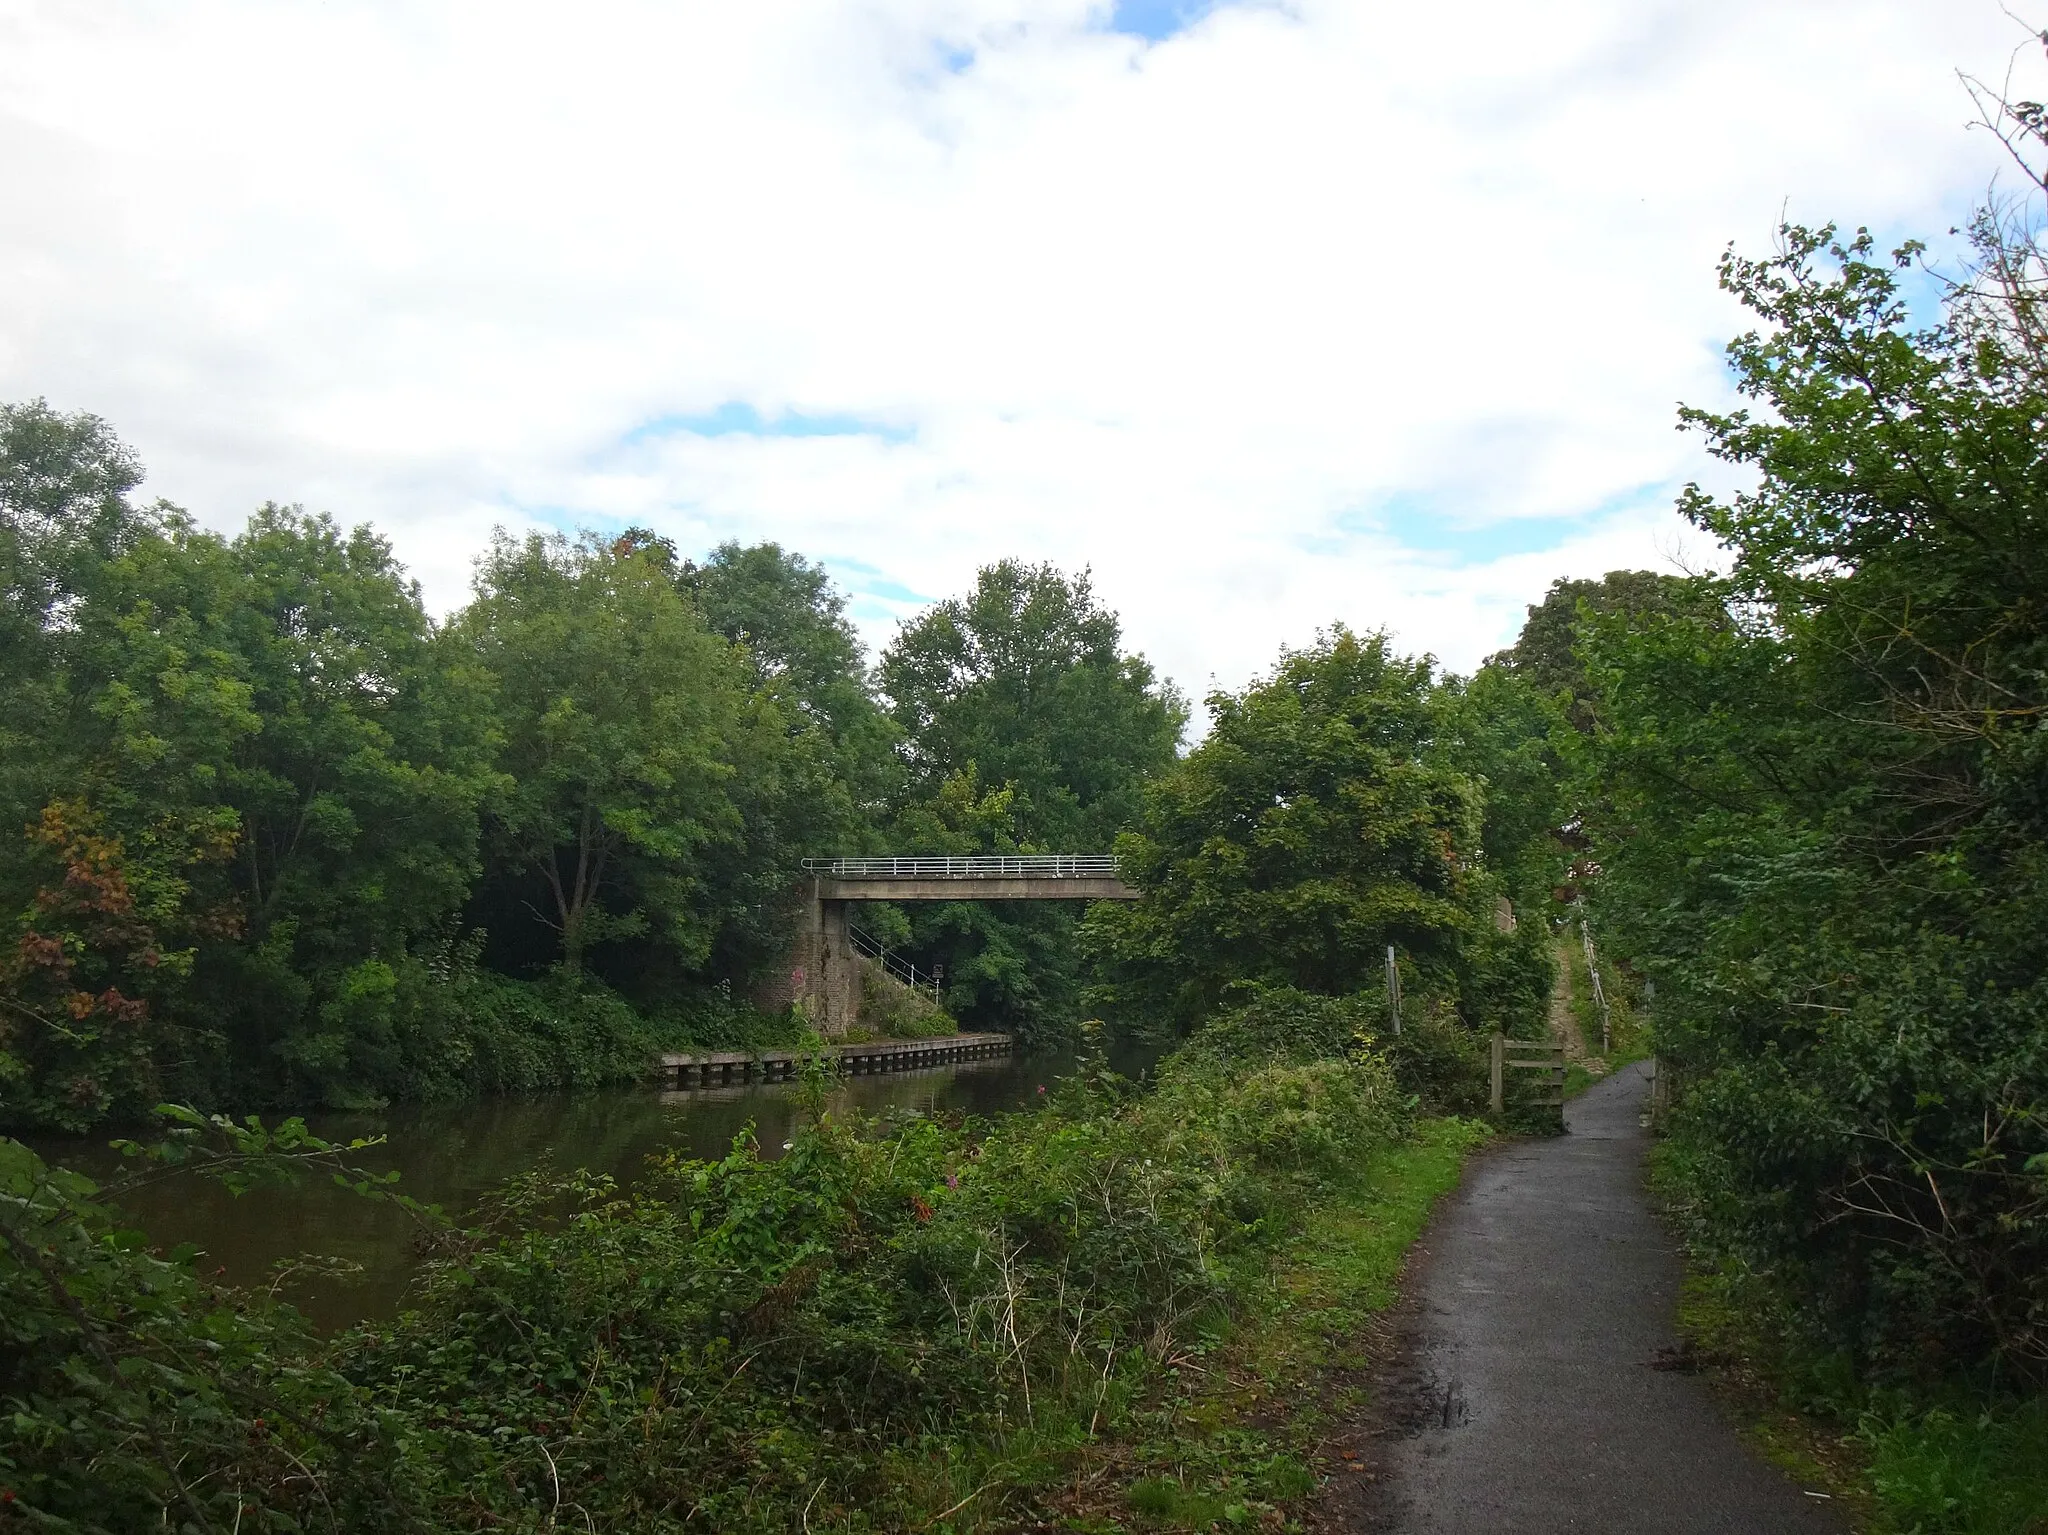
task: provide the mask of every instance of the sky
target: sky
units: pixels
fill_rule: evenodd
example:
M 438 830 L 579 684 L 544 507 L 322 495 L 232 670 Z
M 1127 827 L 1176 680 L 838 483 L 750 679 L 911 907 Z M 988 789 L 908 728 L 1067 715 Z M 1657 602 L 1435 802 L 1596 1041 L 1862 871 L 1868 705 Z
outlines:
M 1726 244 L 1762 254 L 1781 216 L 1928 238 L 1940 254 L 2001 165 L 1956 72 L 2003 78 L 2026 33 L 1992 0 L 1051 0 L 325 0 L 0 0 L 0 394 L 107 417 L 150 466 L 146 489 L 229 531 L 263 500 L 294 502 L 385 533 L 441 613 L 459 605 L 490 529 L 653 527 L 687 551 L 770 538 L 826 564 L 871 644 L 1002 556 L 1087 568 L 1132 645 L 1193 693 L 1242 685 L 1330 622 L 1377 628 L 1461 671 L 1508 642 L 1553 578 L 1714 563 L 1670 507 L 1685 482 L 1731 483 L 1676 424 L 1677 405 L 1732 402 L 1721 349 L 1744 321 L 1713 272 Z

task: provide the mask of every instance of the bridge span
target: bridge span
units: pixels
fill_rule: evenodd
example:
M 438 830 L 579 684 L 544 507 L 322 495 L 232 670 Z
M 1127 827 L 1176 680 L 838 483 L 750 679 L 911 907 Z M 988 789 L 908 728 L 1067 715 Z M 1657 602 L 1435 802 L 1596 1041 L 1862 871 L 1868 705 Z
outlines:
M 803 861 L 803 868 L 813 879 L 814 899 L 844 901 L 1073 900 L 1134 900 L 1139 894 L 1122 880 L 1115 856 L 1103 854 L 946 857 L 853 857 Z
M 764 1004 L 777 1007 L 803 996 L 821 1033 L 832 1039 L 859 1021 L 864 960 L 852 938 L 848 907 L 860 901 L 1066 900 L 1136 900 L 1140 893 L 1123 881 L 1115 856 L 1104 854 L 1037 855 L 848 857 L 802 861 L 812 887 L 784 984 L 780 978 L 760 995 Z

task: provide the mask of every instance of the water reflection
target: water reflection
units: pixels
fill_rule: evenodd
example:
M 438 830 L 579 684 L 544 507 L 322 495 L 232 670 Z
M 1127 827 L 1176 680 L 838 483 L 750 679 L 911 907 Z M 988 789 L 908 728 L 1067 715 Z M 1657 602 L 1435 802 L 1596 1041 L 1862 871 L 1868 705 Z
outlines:
M 778 1082 L 673 1092 L 639 1090 L 400 1107 L 383 1112 L 308 1115 L 309 1128 L 332 1141 L 383 1136 L 386 1143 L 359 1155 L 364 1166 L 401 1172 L 403 1191 L 459 1216 L 471 1209 L 482 1192 L 534 1167 L 583 1168 L 631 1182 L 653 1153 L 675 1149 L 704 1158 L 723 1156 L 736 1136 L 752 1123 L 764 1156 L 778 1156 L 800 1114 L 795 1086 Z M 207 1179 L 182 1178 L 135 1193 L 129 1211 L 155 1243 L 197 1243 L 207 1264 L 239 1284 L 270 1284 L 279 1265 L 311 1252 L 360 1264 L 360 1274 L 346 1281 L 300 1276 L 285 1280 L 280 1290 L 326 1328 L 397 1312 L 415 1265 L 413 1220 L 405 1212 L 311 1179 L 293 1189 L 258 1189 L 237 1198 Z M 1073 1065 L 1063 1056 L 962 1062 L 924 1070 L 847 1079 L 829 1095 L 832 1111 L 993 1114 L 1029 1106 Z M 101 1178 L 118 1173 L 118 1159 L 97 1142 L 38 1146 L 44 1156 Z

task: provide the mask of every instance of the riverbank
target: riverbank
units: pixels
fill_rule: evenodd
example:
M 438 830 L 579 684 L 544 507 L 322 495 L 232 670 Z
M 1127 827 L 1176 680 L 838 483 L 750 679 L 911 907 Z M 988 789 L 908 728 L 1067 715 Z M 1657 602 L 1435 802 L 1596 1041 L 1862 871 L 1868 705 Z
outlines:
M 512 1178 L 582 1169 L 630 1189 L 658 1154 L 720 1160 L 749 1128 L 760 1156 L 773 1161 L 805 1120 L 798 1084 L 755 1081 L 675 1092 L 644 1085 L 397 1105 L 384 1110 L 309 1114 L 309 1132 L 334 1143 L 372 1142 L 352 1158 L 366 1172 L 399 1175 L 398 1188 L 466 1225 L 485 1196 Z M 364 1321 L 385 1322 L 398 1315 L 422 1260 L 417 1223 L 404 1209 L 316 1179 L 234 1193 L 209 1179 L 184 1177 L 141 1186 L 123 1199 L 122 1216 L 165 1250 L 189 1243 L 198 1248 L 208 1269 L 239 1286 L 269 1287 L 282 1265 L 294 1269 L 277 1291 L 329 1334 Z M 1044 1103 L 1051 1090 L 1076 1068 L 1071 1052 L 972 1061 L 916 1071 L 844 1078 L 830 1088 L 824 1107 L 837 1117 L 991 1116 Z M 33 1139 L 28 1144 L 45 1159 L 105 1182 L 122 1177 L 125 1159 L 103 1137 Z M 1132 1076 L 1152 1063 L 1147 1055 L 1118 1065 Z
M 9 1151 L 4 1312 L 21 1384 L 3 1451 L 8 1486 L 44 1514 L 138 1528 L 181 1504 L 195 1528 L 269 1528 L 330 1518 L 354 1529 L 540 1527 L 572 1521 L 625 1529 L 986 1530 L 1096 1508 L 1135 1524 L 1183 1525 L 1207 1509 L 1269 1521 L 1313 1479 L 1300 1421 L 1276 1409 L 1324 1364 L 1323 1343 L 1368 1309 L 1477 1130 L 1458 1121 L 1410 1122 L 1410 1096 L 1378 1057 L 1305 1058 L 1261 1037 L 1237 1060 L 1182 1060 L 1147 1094 L 1107 1077 L 1067 1084 L 1046 1111 L 987 1122 L 841 1120 L 815 1098 L 779 1161 L 744 1141 L 720 1161 L 661 1158 L 630 1192 L 604 1176 L 537 1173 L 513 1181 L 469 1224 L 452 1228 L 413 1206 L 429 1256 L 415 1300 L 399 1319 L 323 1340 L 262 1292 L 222 1287 L 189 1253 L 158 1255 L 120 1238 L 84 1188 Z M 190 1161 L 210 1139 L 237 1180 L 298 1159 L 332 1171 L 351 1151 L 195 1121 L 174 1158 Z M 374 1199 L 394 1192 L 368 1174 L 351 1180 Z

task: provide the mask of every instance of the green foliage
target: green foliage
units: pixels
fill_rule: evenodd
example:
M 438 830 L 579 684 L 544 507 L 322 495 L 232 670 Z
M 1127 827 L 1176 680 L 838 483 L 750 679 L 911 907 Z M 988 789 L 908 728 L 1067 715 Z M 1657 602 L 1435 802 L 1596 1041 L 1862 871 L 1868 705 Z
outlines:
M 972 594 L 939 603 L 902 631 L 880 660 L 880 683 L 904 739 L 914 793 L 924 799 L 957 773 L 974 769 L 986 784 L 1011 786 L 1029 810 L 1018 829 L 1031 844 L 1065 851 L 1105 847 L 1136 813 L 1141 782 L 1172 758 L 1187 719 L 1186 702 L 1141 656 L 1123 654 L 1117 617 L 1097 604 L 1087 573 L 1070 578 L 1054 568 L 1003 561 L 981 570 Z
M 771 1162 L 744 1136 L 722 1161 L 660 1160 L 630 1192 L 590 1175 L 530 1174 L 505 1187 L 473 1229 L 435 1233 L 414 1311 L 324 1344 L 282 1306 L 205 1286 L 185 1255 L 159 1259 L 113 1231 L 105 1196 L 1 1141 L 16 1199 L 0 1207 L 1 1338 L 25 1366 L 10 1373 L 0 1447 L 6 1486 L 37 1512 L 118 1527 L 183 1517 L 199 1528 L 300 1528 L 328 1503 L 345 1529 L 539 1527 L 566 1515 L 607 1528 L 782 1530 L 802 1521 L 854 1530 L 923 1527 L 978 1485 L 990 1495 L 976 1520 L 1001 1520 L 1026 1505 L 1025 1465 L 1049 1465 L 1139 1412 L 1167 1382 L 1163 1362 L 1220 1334 L 1261 1289 L 1272 1259 L 1326 1192 L 1348 1187 L 1410 1127 L 1408 1103 L 1383 1063 L 1370 1055 L 1221 1069 L 1194 1062 L 1142 1097 L 1111 1080 L 1070 1083 L 1053 1108 L 984 1125 L 842 1123 L 822 1115 Z M 294 1123 L 273 1134 L 189 1115 L 154 1178 L 212 1148 L 207 1168 L 238 1181 L 307 1163 L 387 1197 Z M 1300 1466 L 1268 1452 L 1238 1498 L 1299 1493 Z
M 1581 731 L 1592 728 L 1597 712 L 1597 692 L 1586 672 L 1580 641 L 1588 617 L 1617 618 L 1636 624 L 1653 617 L 1686 616 L 1712 625 L 1722 619 L 1718 604 L 1695 584 L 1671 574 L 1647 571 L 1611 571 L 1598 580 L 1560 579 L 1554 581 L 1540 604 L 1529 606 L 1526 621 L 1514 645 L 1491 659 L 1484 670 L 1515 678 L 1543 698 L 1557 701 L 1569 721 Z
M 263 1293 L 228 1290 L 203 1278 L 195 1249 L 150 1253 L 139 1233 L 121 1228 L 111 1202 L 127 1189 L 189 1166 L 240 1189 L 255 1181 L 317 1172 L 351 1185 L 366 1197 L 398 1198 L 381 1180 L 356 1171 L 348 1159 L 363 1143 L 342 1147 L 310 1137 L 296 1120 L 273 1132 L 182 1113 L 170 1141 L 148 1153 L 129 1147 L 136 1171 L 104 1190 L 77 1174 L 48 1166 L 19 1143 L 0 1138 L 0 1406 L 0 1520 L 26 1515 L 40 1527 L 95 1531 L 174 1527 L 199 1531 L 418 1528 L 416 1463 L 430 1452 L 402 1416 L 378 1412 L 346 1379 L 297 1313 Z
M 776 696 L 799 729 L 816 728 L 829 743 L 835 765 L 826 789 L 847 802 L 835 808 L 847 824 L 837 829 L 842 836 L 858 837 L 860 818 L 879 818 L 896 788 L 900 762 L 894 751 L 898 732 L 871 690 L 862 644 L 846 614 L 846 598 L 834 589 L 820 566 L 771 542 L 747 547 L 731 541 L 718 547 L 700 564 L 684 562 L 677 582 L 715 631 L 744 649 L 754 669 L 757 687 Z
M 379 540 L 291 510 L 265 506 L 234 541 L 200 532 L 171 507 L 137 511 L 122 500 L 139 475 L 100 423 L 22 408 L 4 438 L 10 610 L 38 622 L 36 675 L 3 677 L 8 715 L 43 721 L 6 783 L 29 834 L 0 853 L 0 892 L 15 922 L 3 968 L 8 1018 L 0 1027 L 0 1117 L 73 1127 L 144 1108 L 157 1092 L 346 1101 L 368 1068 L 346 1023 L 350 994 L 454 913 L 477 869 L 477 803 L 488 787 L 489 716 L 473 678 L 444 662 L 417 595 Z
M 1238 693 L 1210 697 L 1213 728 L 1203 743 L 1148 789 L 1143 817 L 1117 844 L 1126 877 L 1145 892 L 1142 902 L 1098 907 L 1089 918 L 1089 939 L 1107 977 L 1095 997 L 1103 1006 L 1184 1030 L 1213 1012 L 1240 986 L 1290 987 L 1334 997 L 1381 988 L 1386 946 L 1395 946 L 1417 994 L 1449 999 L 1474 1026 L 1539 1005 L 1548 972 L 1541 946 L 1493 933 L 1499 886 L 1483 865 L 1481 787 L 1449 759 L 1430 664 L 1393 655 L 1383 635 L 1357 636 L 1340 627 L 1307 651 L 1286 653 L 1273 676 Z
M 462 617 L 460 632 L 495 683 L 503 742 L 497 759 L 509 786 L 492 807 L 495 827 L 510 860 L 539 886 L 535 907 L 558 940 L 563 967 L 579 971 L 587 951 L 610 940 L 648 935 L 692 968 L 709 954 L 715 930 L 701 897 L 701 855 L 741 836 L 731 746 L 749 706 L 742 661 L 683 599 L 660 552 L 621 539 L 612 545 L 535 535 L 518 544 L 501 537 L 479 570 L 477 599 Z
M 1961 1404 L 1931 1408 L 1907 1403 L 1877 1404 L 1865 1412 L 1856 1438 L 1870 1461 L 1869 1477 L 1880 1501 L 1899 1527 L 1932 1535 L 2037 1535 L 2048 1507 L 2048 1398 L 2022 1403 Z
M 1770 261 L 1727 260 L 1723 279 L 1766 326 L 1730 348 L 1743 389 L 1769 404 L 1769 416 L 1691 414 L 1716 452 L 1759 471 L 1758 488 L 1723 504 L 1693 492 L 1686 510 L 1735 552 L 1733 577 L 1694 589 L 1725 604 L 1722 617 L 1677 613 L 1590 622 L 1584 649 L 1601 694 L 1598 910 L 1611 941 L 1656 984 L 1656 1035 L 1685 1089 L 1673 1129 L 1691 1147 L 1706 1231 L 1718 1249 L 1779 1278 L 1801 1302 L 1807 1323 L 1869 1370 L 1915 1376 L 1993 1366 L 2008 1379 L 2048 1380 L 2048 980 L 2038 935 L 2048 920 L 2048 752 L 2042 749 L 2047 600 L 2038 559 L 2043 502 L 2038 413 L 2048 379 L 2027 355 L 2001 354 L 1978 322 L 1974 289 L 1958 295 L 1948 328 L 1910 332 L 1892 264 L 1875 258 L 1868 241 L 1793 228 Z
M 935 999 L 889 976 L 878 964 L 864 961 L 861 974 L 863 1027 L 873 1029 L 880 1037 L 903 1038 L 937 1038 L 961 1032 L 958 1024 Z
M 1123 653 L 1117 617 L 1097 604 L 1089 578 L 1005 560 L 981 570 L 971 594 L 938 604 L 904 628 L 882 656 L 878 679 L 902 738 L 908 781 L 891 830 L 891 843 L 901 851 L 939 853 L 1105 851 L 1136 813 L 1143 782 L 1172 762 L 1188 717 L 1184 698 L 1140 656 Z M 979 1026 L 1003 1027 L 1033 1041 L 1058 1042 L 1079 1014 L 1080 958 L 1074 933 L 1080 914 L 1060 905 L 962 903 L 920 907 L 911 916 L 919 967 L 944 967 L 949 1011 Z

